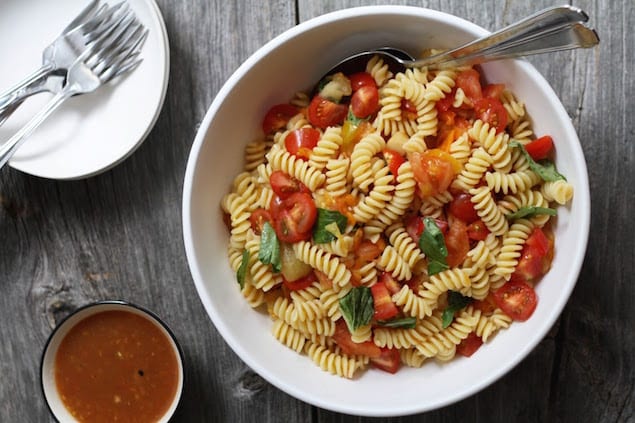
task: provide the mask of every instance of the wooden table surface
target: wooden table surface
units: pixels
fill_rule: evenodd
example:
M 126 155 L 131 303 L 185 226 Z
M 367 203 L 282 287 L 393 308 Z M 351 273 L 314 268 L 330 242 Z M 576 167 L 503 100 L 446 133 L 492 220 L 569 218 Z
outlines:
M 158 0 L 170 36 L 171 72 L 166 102 L 154 129 L 145 142 L 128 160 L 109 171 L 88 179 L 70 182 L 40 179 L 5 166 L 0 174 L 0 422 L 41 422 L 51 420 L 40 390 L 39 363 L 42 349 L 55 324 L 75 308 L 96 300 L 123 299 L 152 309 L 167 321 L 180 341 L 185 354 L 186 384 L 182 402 L 173 420 L 180 422 L 336 422 L 371 421 L 315 408 L 278 390 L 249 369 L 227 346 L 207 316 L 196 293 L 186 261 L 181 231 L 181 195 L 186 161 L 196 130 L 213 98 L 232 72 L 251 54 L 269 40 L 298 23 L 327 12 L 353 6 L 387 3 L 421 6 L 452 13 L 493 31 L 544 7 L 563 3 L 555 0 L 492 0 L 366 1 L 362 0 L 284 1 Z M 635 211 L 634 128 L 631 121 L 635 108 L 635 1 L 583 0 L 573 4 L 587 11 L 602 40 L 599 49 L 559 53 L 529 59 L 551 84 L 574 122 L 587 160 L 592 201 L 590 238 L 582 271 L 573 294 L 557 324 L 529 356 L 504 377 L 481 392 L 455 404 L 424 414 L 389 420 L 405 422 L 491 421 L 510 422 L 634 422 L 635 389 L 635 284 L 635 250 L 633 216 Z

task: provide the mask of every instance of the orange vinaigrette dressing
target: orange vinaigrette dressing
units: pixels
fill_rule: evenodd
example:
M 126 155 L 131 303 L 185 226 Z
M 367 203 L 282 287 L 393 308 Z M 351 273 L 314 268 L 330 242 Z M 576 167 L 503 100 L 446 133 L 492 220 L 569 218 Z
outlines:
M 146 318 L 127 311 L 114 310 L 97 313 L 83 320 L 71 329 L 61 342 L 55 358 L 55 380 L 62 401 L 71 414 L 81 422 L 156 422 L 166 413 L 176 394 L 179 374 L 176 353 L 169 339 L 158 327 Z

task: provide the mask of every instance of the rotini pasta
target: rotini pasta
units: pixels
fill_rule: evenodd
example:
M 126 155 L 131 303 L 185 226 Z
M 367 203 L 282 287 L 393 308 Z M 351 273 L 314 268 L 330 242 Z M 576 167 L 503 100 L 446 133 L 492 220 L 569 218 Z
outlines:
M 241 293 L 252 308 L 265 308 L 272 320 L 272 334 L 282 345 L 307 356 L 326 372 L 350 379 L 371 365 L 393 372 L 401 365 L 420 368 L 431 358 L 441 362 L 472 354 L 481 342 L 488 342 L 501 330 L 529 317 L 536 300 L 532 287 L 548 269 L 554 253 L 550 224 L 556 206 L 570 202 L 574 186 L 531 155 L 530 144 L 536 140 L 524 104 L 499 84 L 479 97 L 469 84 L 481 84 L 478 70 L 471 67 L 437 70 L 415 68 L 393 74 L 379 57 L 372 58 L 355 84 L 343 73 L 329 77 L 319 98 L 298 92 L 285 107 L 291 117 L 244 147 L 244 170 L 234 178 L 229 192 L 219 204 L 227 216 L 229 265 L 236 274 Z M 520 290 L 527 296 L 529 305 L 518 312 L 505 300 Z M 313 110 L 315 101 L 325 106 L 319 114 Z M 353 101 L 360 89 L 367 92 Z

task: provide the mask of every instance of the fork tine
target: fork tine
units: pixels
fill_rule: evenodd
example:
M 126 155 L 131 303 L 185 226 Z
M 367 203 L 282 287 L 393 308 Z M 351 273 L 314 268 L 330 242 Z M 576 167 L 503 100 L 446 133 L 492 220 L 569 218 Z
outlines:
M 132 40 L 126 49 L 113 58 L 107 66 L 104 66 L 99 75 L 100 79 L 105 83 L 117 76 L 134 69 L 143 59 L 138 58 L 140 51 L 140 47 L 146 39 L 149 32 L 147 29 L 144 29 L 135 40 Z
M 135 26 L 129 28 L 127 32 L 122 34 L 119 40 L 113 46 L 108 55 L 109 57 L 101 61 L 101 70 L 112 66 L 115 62 L 119 62 L 123 59 L 128 56 L 144 41 L 148 31 L 137 21 Z
M 103 33 L 116 24 L 116 23 L 113 19 L 113 15 L 118 11 L 118 6 L 110 7 L 104 3 L 97 12 L 94 17 L 81 26 L 84 37 L 87 45 L 96 41 L 99 40 Z
M 86 26 L 85 35 L 87 40 L 87 44 L 101 40 L 109 33 L 120 24 L 122 20 L 128 16 L 129 8 L 125 2 L 123 2 L 109 8 L 107 6 L 100 11 L 101 13 L 93 18 Z
M 119 36 L 127 30 L 128 27 L 134 23 L 136 19 L 133 12 L 129 9 L 123 13 L 116 17 L 111 22 L 107 23 L 97 37 L 94 44 L 94 51 L 99 51 L 111 45 L 118 40 Z
M 100 0 L 92 0 L 63 30 L 62 33 L 67 33 L 84 23 L 93 18 L 98 11 L 100 2 Z
M 91 58 L 86 61 L 88 66 L 92 68 L 99 64 L 103 67 L 108 66 L 108 62 L 114 58 L 128 47 L 127 41 L 133 36 L 136 31 L 143 28 L 139 21 L 133 15 L 129 15 L 128 18 L 117 27 L 112 28 L 111 33 L 106 37 L 95 44 L 94 53 Z

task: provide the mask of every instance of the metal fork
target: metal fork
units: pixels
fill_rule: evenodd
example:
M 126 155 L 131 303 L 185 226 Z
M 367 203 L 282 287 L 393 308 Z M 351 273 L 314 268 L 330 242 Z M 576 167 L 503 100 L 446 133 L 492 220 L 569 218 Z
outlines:
M 98 0 L 92 0 L 63 30 L 61 34 L 49 45 L 45 48 L 42 54 L 42 63 L 39 69 L 29 75 L 24 79 L 0 95 L 0 125 L 22 104 L 27 97 L 45 91 L 56 93 L 60 91 L 63 86 L 67 70 L 77 58 L 78 54 L 91 39 L 90 25 L 85 25 L 92 19 L 103 19 L 107 16 L 108 8 Z
M 92 92 L 115 77 L 133 69 L 140 63 L 139 50 L 147 35 L 147 30 L 138 20 L 126 3 L 110 14 L 104 22 L 97 22 L 93 19 L 88 23 L 94 26 L 92 33 L 95 37 L 68 70 L 66 83 L 60 92 L 55 95 L 28 123 L 0 147 L 0 168 L 4 166 L 30 134 L 65 101 L 73 95 Z

